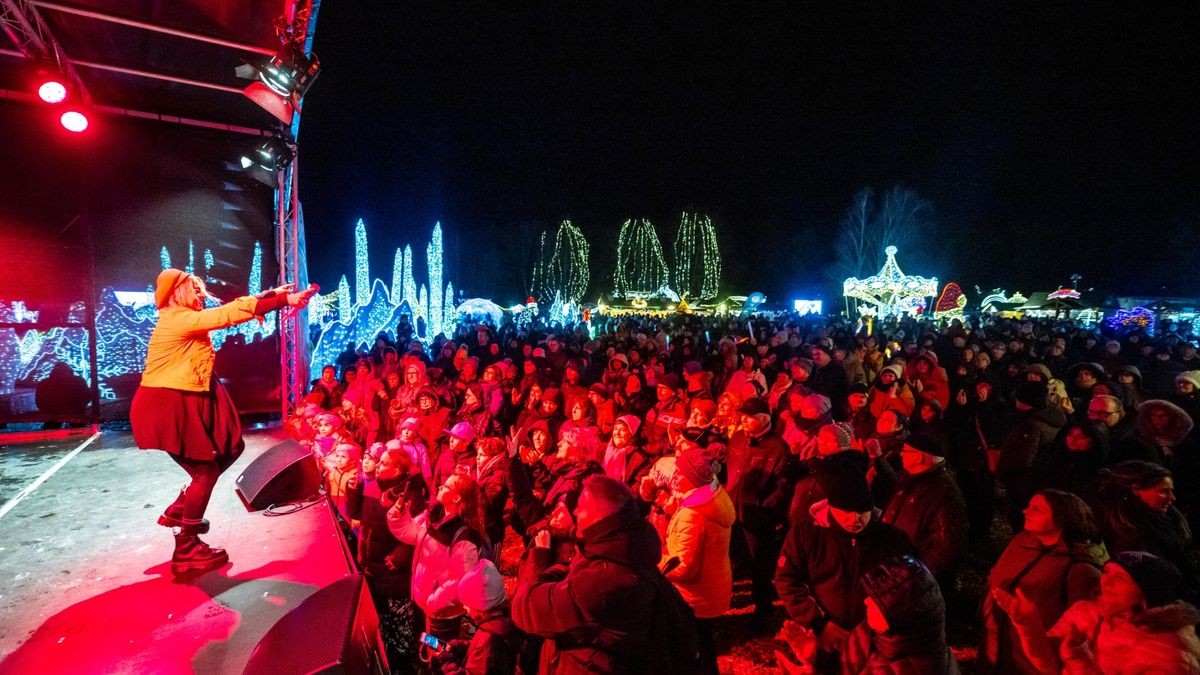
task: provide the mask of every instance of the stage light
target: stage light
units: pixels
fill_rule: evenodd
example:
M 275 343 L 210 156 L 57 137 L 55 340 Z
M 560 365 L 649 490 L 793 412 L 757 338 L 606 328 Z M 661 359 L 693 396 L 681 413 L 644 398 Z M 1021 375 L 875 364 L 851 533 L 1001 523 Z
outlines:
M 38 97 L 44 102 L 50 104 L 58 104 L 64 102 L 67 97 L 67 89 L 65 84 L 58 79 L 46 79 L 39 84 L 37 91 Z
M 86 115 L 78 110 L 68 110 L 60 115 L 60 122 L 65 130 L 75 133 L 81 133 L 87 129 L 89 125 L 89 121 Z
M 256 166 L 271 172 L 282 170 L 295 158 L 295 148 L 289 141 L 281 137 L 270 137 L 256 148 L 251 154 L 240 158 L 241 166 L 246 169 Z
M 269 62 L 259 69 L 258 78 L 273 91 L 281 96 L 288 97 L 295 95 L 295 100 L 300 100 L 319 74 L 320 70 L 319 60 L 315 54 L 305 55 L 302 49 L 294 46 L 289 46 L 280 50 Z
M 244 95 L 286 125 L 290 125 L 301 100 L 320 72 L 319 60 L 315 54 L 305 55 L 302 48 L 295 43 L 285 46 L 265 64 L 245 63 L 234 70 L 239 78 L 255 80 L 243 90 Z

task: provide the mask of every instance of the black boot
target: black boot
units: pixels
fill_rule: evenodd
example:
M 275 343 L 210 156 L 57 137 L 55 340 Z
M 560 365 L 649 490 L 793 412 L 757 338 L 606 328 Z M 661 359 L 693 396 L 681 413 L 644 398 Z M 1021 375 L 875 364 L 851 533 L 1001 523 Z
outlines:
M 173 503 L 169 505 L 157 521 L 158 524 L 165 527 L 181 527 L 183 524 L 183 505 L 186 493 L 186 485 L 180 492 L 178 496 Z M 203 519 L 199 526 L 198 534 L 204 534 L 210 531 L 210 523 L 207 519 Z
M 198 525 L 185 525 L 174 529 L 175 548 L 171 564 L 172 573 L 176 576 L 181 576 L 189 574 L 201 574 L 221 567 L 227 563 L 229 559 L 225 549 L 210 547 L 198 538 Z

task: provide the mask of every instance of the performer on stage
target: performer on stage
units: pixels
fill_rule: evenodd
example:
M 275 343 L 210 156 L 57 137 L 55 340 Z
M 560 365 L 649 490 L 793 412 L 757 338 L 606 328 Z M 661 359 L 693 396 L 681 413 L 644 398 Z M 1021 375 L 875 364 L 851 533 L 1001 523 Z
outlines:
M 161 525 L 174 528 L 175 546 L 171 567 L 173 574 L 200 573 L 219 568 L 229 560 L 225 550 L 208 546 L 197 536 L 208 531 L 209 523 L 203 517 L 214 487 L 220 475 L 233 464 L 245 448 L 239 417 L 231 398 L 212 371 L 216 355 L 208 332 L 239 324 L 286 306 L 302 309 L 319 289 L 314 285 L 303 291 L 293 292 L 294 284 L 287 284 L 258 294 L 239 298 L 215 308 L 204 309 L 204 299 L 210 297 L 202 279 L 174 268 L 162 271 L 156 280 L 155 298 L 160 317 L 151 337 L 140 387 L 133 398 L 130 415 L 135 443 L 142 449 L 163 449 L 192 479 L 157 521 Z

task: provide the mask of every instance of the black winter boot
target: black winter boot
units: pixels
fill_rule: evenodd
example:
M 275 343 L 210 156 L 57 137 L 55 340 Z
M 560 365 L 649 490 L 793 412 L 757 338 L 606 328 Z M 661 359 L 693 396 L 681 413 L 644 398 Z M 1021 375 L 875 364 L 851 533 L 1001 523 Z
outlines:
M 198 525 L 185 525 L 174 529 L 175 548 L 171 564 L 172 573 L 176 576 L 181 576 L 189 574 L 201 574 L 222 567 L 229 559 L 225 549 L 210 547 L 198 538 Z
M 165 527 L 179 527 L 183 526 L 183 505 L 186 493 L 186 485 L 180 492 L 178 496 L 173 503 L 169 505 L 157 521 L 158 524 Z M 210 523 L 207 519 L 203 519 L 199 527 L 198 534 L 204 534 L 210 531 Z

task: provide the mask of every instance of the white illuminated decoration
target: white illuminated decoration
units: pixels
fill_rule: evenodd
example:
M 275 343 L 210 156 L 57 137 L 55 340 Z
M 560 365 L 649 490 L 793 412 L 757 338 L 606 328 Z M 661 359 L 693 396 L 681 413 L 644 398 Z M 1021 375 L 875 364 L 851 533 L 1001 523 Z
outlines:
M 618 234 L 617 251 L 617 264 L 614 273 L 614 298 L 639 298 L 652 297 L 668 284 L 668 271 L 658 236 L 651 223 L 646 219 L 626 220 Z
M 878 274 L 861 280 L 853 277 L 846 279 L 844 283 L 844 295 L 874 307 L 880 317 L 914 314 L 927 305 L 927 299 L 938 294 L 938 279 L 905 275 L 900 269 L 895 259 L 896 246 L 888 246 L 885 250 L 887 257 L 885 264 Z
M 489 300 L 481 298 L 471 298 L 459 304 L 456 310 L 457 320 L 468 323 L 476 323 L 487 320 L 495 329 L 499 327 L 502 321 L 504 308 Z M 516 305 L 512 310 L 519 311 L 526 310 L 523 305 Z
M 1081 297 L 1081 293 L 1074 289 L 1063 287 L 1047 295 L 1047 300 L 1064 299 L 1078 299 Z
M 407 245 L 393 256 L 390 290 L 378 277 L 371 282 L 365 224 L 360 219 L 355 229 L 355 281 L 357 297 L 351 300 L 348 280 L 343 276 L 335 299 L 318 295 L 313 302 L 322 311 L 309 313 L 309 321 L 320 326 L 321 331 L 312 355 L 311 367 L 316 369 L 335 360 L 347 343 L 370 346 L 381 331 L 394 336 L 402 315 L 408 315 L 417 339 L 428 344 L 439 336 L 450 337 L 454 332 L 459 318 L 454 303 L 454 285 L 444 279 L 443 231 L 439 223 L 435 224 L 426 251 L 426 282 L 418 285 L 415 274 L 412 245 Z

